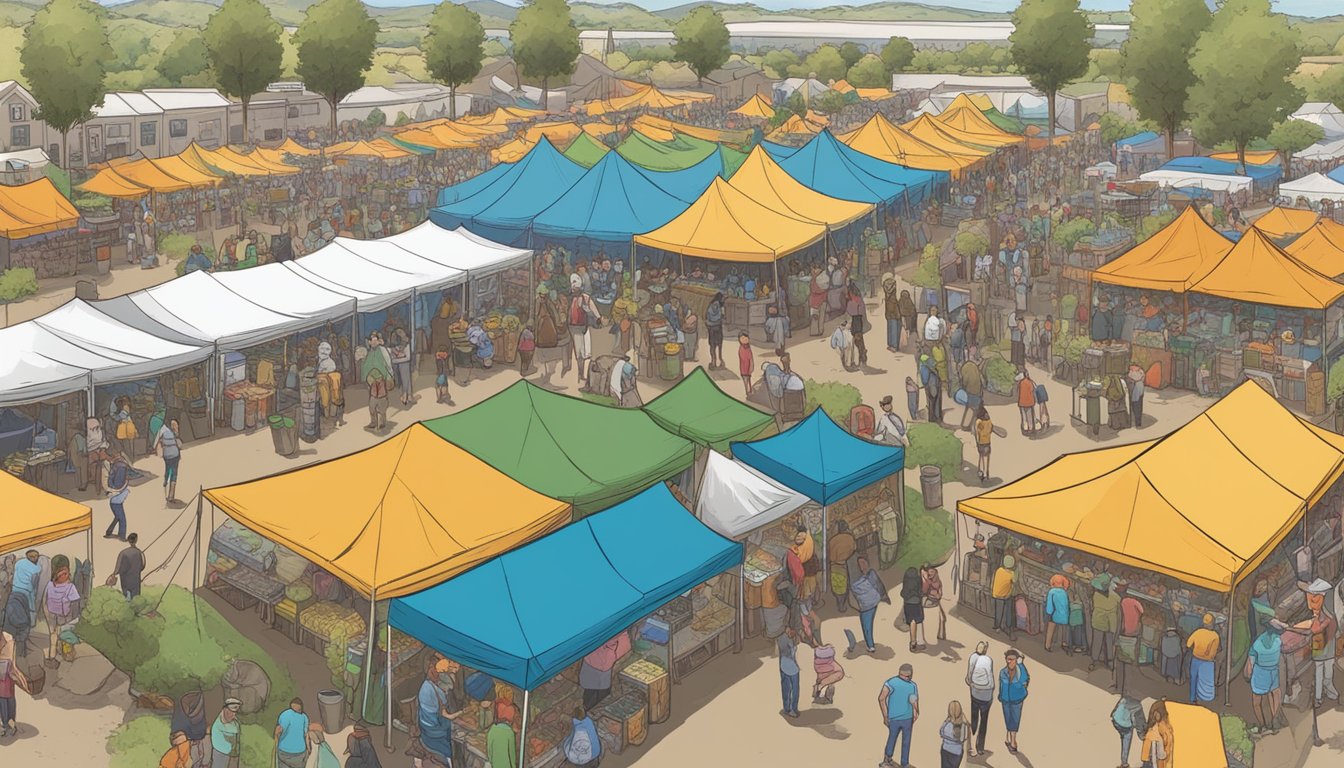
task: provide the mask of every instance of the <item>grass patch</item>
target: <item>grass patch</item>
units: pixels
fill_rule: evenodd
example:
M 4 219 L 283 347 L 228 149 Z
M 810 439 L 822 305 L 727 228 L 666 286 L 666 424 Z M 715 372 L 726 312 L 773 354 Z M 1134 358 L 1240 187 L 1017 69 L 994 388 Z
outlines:
M 847 427 L 851 410 L 862 403 L 862 397 L 857 387 L 841 382 L 821 382 L 808 378 L 805 382 L 806 402 L 805 410 L 809 414 L 820 406 L 836 423 Z
M 903 572 L 906 567 L 917 567 L 925 563 L 941 564 L 948 558 L 954 544 L 954 531 L 951 514 L 944 508 L 925 509 L 922 494 L 917 488 L 907 486 L 905 490 L 906 512 L 905 530 L 900 543 L 896 562 L 893 568 L 898 572 Z
M 142 715 L 129 721 L 117 729 L 108 739 L 107 749 L 111 757 L 108 762 L 109 768 L 141 768 L 158 765 L 160 759 L 169 746 L 170 723 L 168 718 L 155 715 Z M 272 758 L 273 737 L 266 727 L 253 724 L 243 724 L 240 739 L 242 747 L 241 766 L 265 766 L 271 764 Z M 217 713 L 207 714 L 211 723 Z
M 198 244 L 197 238 L 192 235 L 181 233 L 172 233 L 161 236 L 156 244 L 159 255 L 165 258 L 177 260 L 186 258 L 191 246 Z
M 952 430 L 940 424 L 925 422 L 913 422 L 908 425 L 910 444 L 906 454 L 906 466 L 916 469 L 925 465 L 934 465 L 940 467 L 945 481 L 958 478 L 962 469 L 964 445 Z

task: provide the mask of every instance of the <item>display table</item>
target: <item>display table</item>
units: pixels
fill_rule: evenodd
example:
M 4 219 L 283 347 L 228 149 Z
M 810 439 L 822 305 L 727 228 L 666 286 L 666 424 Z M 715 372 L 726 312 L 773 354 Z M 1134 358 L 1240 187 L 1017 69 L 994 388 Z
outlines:
M 55 492 L 61 464 L 65 461 L 66 454 L 64 450 L 57 449 L 35 453 L 25 451 L 12 454 L 5 460 L 5 470 L 26 482 L 48 492 Z
M 696 613 L 690 625 L 674 631 L 671 646 L 673 680 L 680 680 L 731 648 L 735 639 L 730 632 L 736 628 L 735 609 L 717 598 L 710 596 L 708 605 Z
M 244 565 L 240 564 L 219 574 L 219 582 L 251 599 L 239 600 L 237 596 L 218 590 L 216 591 L 238 610 L 245 610 L 259 604 L 262 622 L 272 624 L 274 607 L 285 598 L 285 585 L 277 580 L 256 571 Z
M 725 327 L 737 330 L 753 327 L 764 327 L 767 315 L 767 307 L 776 301 L 772 298 L 759 298 L 749 301 L 743 298 L 729 297 L 725 299 Z

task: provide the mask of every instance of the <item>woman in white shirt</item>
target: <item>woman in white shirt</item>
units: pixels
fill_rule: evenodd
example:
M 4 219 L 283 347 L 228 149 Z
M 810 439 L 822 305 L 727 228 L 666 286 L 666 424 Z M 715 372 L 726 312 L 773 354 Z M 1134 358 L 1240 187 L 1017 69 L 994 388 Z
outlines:
M 962 707 L 959 701 L 953 700 L 949 705 L 947 718 L 941 726 L 939 732 L 942 743 L 940 752 L 941 760 L 941 768 L 959 768 L 962 761 L 965 749 L 968 744 L 971 730 L 968 723 L 964 717 Z
M 976 736 L 976 746 L 970 752 L 970 756 L 983 755 L 986 735 L 988 716 L 994 697 L 995 682 L 994 661 L 987 653 L 989 647 L 987 642 L 981 641 L 968 659 L 966 682 L 970 690 L 971 709 L 970 726 L 970 733 Z

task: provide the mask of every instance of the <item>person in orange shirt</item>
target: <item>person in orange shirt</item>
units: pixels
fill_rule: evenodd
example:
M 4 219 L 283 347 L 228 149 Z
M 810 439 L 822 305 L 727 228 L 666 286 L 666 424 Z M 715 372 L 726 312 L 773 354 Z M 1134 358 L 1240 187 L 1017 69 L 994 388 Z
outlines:
M 1016 377 L 1017 399 L 1021 417 L 1021 427 L 1023 435 L 1033 435 L 1036 431 L 1035 409 L 1037 402 L 1034 383 L 1024 368 L 1018 370 Z
M 176 731 L 170 737 L 171 746 L 161 759 L 158 768 L 192 768 L 191 746 L 184 732 Z
M 1221 644 L 1221 637 L 1213 630 L 1214 616 L 1206 613 L 1203 617 L 1202 626 L 1192 632 L 1185 645 L 1191 650 L 1190 673 L 1190 703 L 1211 702 L 1214 698 L 1216 669 L 1215 660 Z

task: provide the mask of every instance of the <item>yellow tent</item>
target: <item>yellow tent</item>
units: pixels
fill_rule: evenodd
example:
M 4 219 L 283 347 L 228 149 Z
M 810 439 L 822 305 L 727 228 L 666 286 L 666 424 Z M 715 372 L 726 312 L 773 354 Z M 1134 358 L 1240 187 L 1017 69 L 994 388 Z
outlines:
M 567 146 L 584 131 L 582 127 L 573 121 L 552 121 L 535 123 L 527 128 L 523 136 L 526 140 L 535 144 L 544 136 L 554 145 L 558 148 Z
M 156 167 L 168 174 L 189 183 L 194 187 L 210 187 L 217 186 L 222 180 L 221 176 L 209 171 L 201 170 L 196 168 L 178 156 L 171 156 L 153 160 Z
M 676 132 L 651 124 L 642 124 L 636 121 L 633 125 L 633 130 L 656 142 L 663 143 L 669 143 L 676 140 Z
M 774 117 L 776 111 L 760 94 L 755 94 L 749 99 L 736 109 L 732 110 L 730 114 L 733 114 L 751 119 L 759 119 L 768 120 Z
M 15 239 L 77 227 L 80 216 L 78 211 L 55 186 L 49 178 L 44 177 L 22 185 L 12 186 L 0 185 L 0 211 L 6 214 L 3 226 L 7 237 Z
M 742 130 L 728 130 L 708 128 L 670 120 L 666 118 L 650 115 L 639 115 L 633 122 L 634 126 L 647 135 L 653 136 L 643 129 L 647 127 L 657 128 L 667 132 L 679 133 L 709 142 L 739 146 L 744 145 L 750 141 L 751 135 L 750 131 Z
M 609 99 L 588 102 L 581 107 L 588 115 L 598 115 L 642 109 L 662 110 L 683 107 L 691 103 L 695 99 L 668 94 L 653 86 L 648 86 L 631 95 Z
M 951 154 L 978 160 L 993 154 L 996 146 L 989 143 L 981 143 L 977 140 L 966 137 L 971 135 L 941 123 L 928 114 L 922 114 L 914 120 L 901 126 L 918 138 Z
M 216 150 L 209 150 L 193 142 L 177 156 L 193 168 L 206 173 L 220 173 L 248 177 L 266 176 L 271 174 L 245 157 L 241 162 Z
M 92 513 L 89 507 L 39 489 L 6 472 L 0 472 L 0 494 L 8 513 L 0 517 L 0 554 L 39 546 L 91 528 Z
M 321 154 L 321 150 L 308 148 L 301 145 L 291 138 L 287 138 L 275 149 L 282 153 L 292 155 L 299 157 L 313 157 Z
M 1094 271 L 1094 279 L 1102 283 L 1137 288 L 1178 292 L 1188 291 L 1202 277 L 1212 271 L 1234 245 L 1206 223 L 1192 207 L 1188 207 L 1168 225 L 1115 259 Z
M 345 158 L 355 158 L 359 157 L 376 158 L 388 160 L 405 158 L 413 155 L 411 151 L 401 148 L 384 139 L 377 139 L 373 141 L 365 141 L 361 140 L 348 143 L 337 151 L 335 146 L 328 149 L 328 154 Z
M 608 136 L 620 133 L 620 127 L 600 122 L 589 122 L 582 125 L 582 128 L 584 132 L 597 139 L 603 139 Z
M 879 113 L 875 115 L 857 130 L 836 137 L 841 141 L 854 149 L 879 159 L 917 169 L 949 172 L 954 178 L 959 176 L 962 170 L 974 164 L 977 158 L 954 155 L 923 141 L 895 125 Z
M 1245 156 L 1245 162 L 1250 165 L 1268 165 L 1278 162 L 1278 152 L 1273 150 L 1263 150 L 1261 151 L 1246 151 Z M 1233 151 L 1209 154 L 1211 159 L 1234 163 L 1238 162 L 1237 153 Z
M 428 127 L 403 130 L 395 134 L 395 138 L 410 144 L 436 149 L 460 149 L 476 147 L 480 144 L 480 137 L 468 135 L 458 131 L 450 124 L 443 124 Z
M 709 188 L 680 216 L 654 231 L 634 238 L 635 244 L 694 257 L 737 262 L 770 263 L 819 241 L 825 237 L 827 230 L 825 224 L 801 219 L 768 207 L 752 199 L 717 176 Z
M 844 79 L 840 79 L 831 85 L 831 90 L 843 94 L 844 94 L 858 90 Z
M 1158 440 L 1062 456 L 1047 466 L 1014 482 L 958 503 L 959 512 L 999 527 L 1136 568 L 1163 573 L 1189 584 L 1226 593 L 1251 573 L 1300 522 L 1307 508 L 1321 499 L 1344 470 L 1344 438 L 1293 415 L 1255 382 L 1245 382 L 1188 424 Z
M 806 120 L 816 125 L 825 126 L 830 125 L 830 118 L 825 115 L 816 112 L 810 109 L 808 109 L 803 117 Z
M 1322 218 L 1310 229 L 1305 232 L 1283 250 L 1307 266 L 1327 276 L 1338 278 L 1344 275 L 1344 225 L 1340 225 L 1329 219 Z
M 417 423 L 391 439 L 354 454 L 245 483 L 206 490 L 205 497 L 240 524 L 303 555 L 367 597 L 394 598 L 425 589 L 565 525 L 571 518 L 571 505 L 535 493 Z
M 936 119 L 945 126 L 967 136 L 973 136 L 976 144 L 999 147 L 1024 143 L 1024 137 L 1004 131 L 987 118 L 972 98 L 960 93 Z
M 547 114 L 544 110 L 537 110 L 508 107 L 501 107 L 486 115 L 471 116 L 460 118 L 457 122 L 461 124 L 477 126 L 508 126 L 516 123 L 529 121 L 542 117 Z
M 1167 764 L 1168 768 L 1229 768 L 1219 714 L 1204 706 L 1167 701 L 1166 706 L 1174 743 Z
M 521 137 L 510 141 L 492 150 L 490 154 L 491 163 L 512 163 L 520 160 L 536 145 Z
M 133 183 L 144 187 L 156 193 L 168 193 L 186 190 L 192 188 L 192 183 L 176 177 L 159 168 L 152 159 L 144 158 L 117 165 L 113 169 L 117 174 Z
M 113 168 L 103 168 L 87 181 L 77 186 L 83 191 L 108 197 L 123 199 L 137 198 L 150 194 L 150 189 L 139 185 L 118 174 Z
M 223 157 L 237 164 L 255 167 L 269 175 L 291 175 L 299 172 L 301 168 L 282 162 L 273 162 L 261 156 L 248 156 L 226 145 L 214 151 L 217 157 Z
M 1250 303 L 1308 309 L 1327 309 L 1344 294 L 1344 285 L 1306 266 L 1283 251 L 1258 229 L 1250 228 L 1241 238 L 1215 268 L 1195 283 L 1192 292 Z
M 792 136 L 814 136 L 824 130 L 825 126 L 814 123 L 798 115 L 792 115 L 766 137 L 768 140 L 775 141 Z
M 1281 239 L 1300 234 L 1310 229 L 1318 221 L 1319 215 L 1313 211 L 1293 208 L 1274 207 L 1258 218 L 1253 224 L 1255 228 L 1274 239 Z
M 874 211 L 874 205 L 837 199 L 813 190 L 794 179 L 775 162 L 763 148 L 755 147 L 732 177 L 730 185 L 758 203 L 800 219 L 821 222 L 833 228 L 844 226 Z
M 862 100 L 875 101 L 881 101 L 893 98 L 896 94 L 885 88 L 855 88 L 856 92 Z

